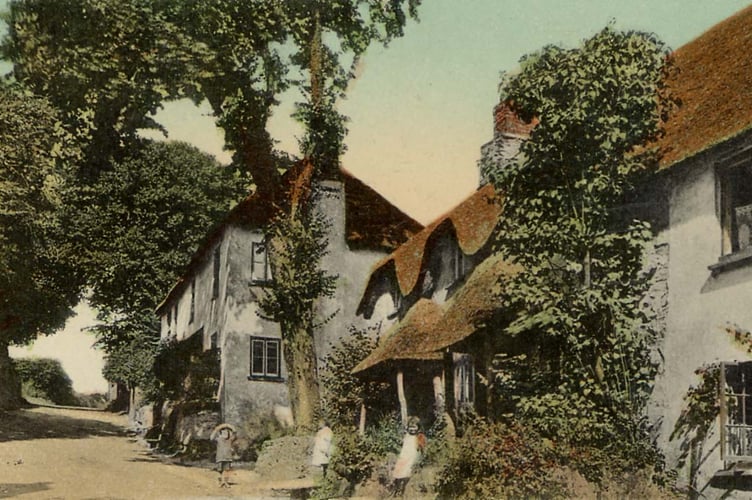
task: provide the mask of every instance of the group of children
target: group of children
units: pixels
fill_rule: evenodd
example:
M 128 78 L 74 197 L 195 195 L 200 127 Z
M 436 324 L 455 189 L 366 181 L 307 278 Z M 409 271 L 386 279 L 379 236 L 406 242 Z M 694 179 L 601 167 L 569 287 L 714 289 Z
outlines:
M 412 471 L 427 443 L 426 437 L 420 430 L 420 425 L 418 417 L 409 417 L 400 453 L 394 466 L 392 473 L 394 481 L 392 489 L 392 496 L 402 496 L 411 475 Z M 216 456 L 215 460 L 219 474 L 219 485 L 223 488 L 230 488 L 229 475 L 232 466 L 233 454 L 232 446 L 237 434 L 233 426 L 224 423 L 217 426 L 211 434 L 210 439 L 216 442 Z M 327 421 L 321 421 L 319 428 L 315 436 L 311 460 L 311 465 L 322 468 L 322 474 L 326 476 L 332 450 L 332 443 L 333 433 Z

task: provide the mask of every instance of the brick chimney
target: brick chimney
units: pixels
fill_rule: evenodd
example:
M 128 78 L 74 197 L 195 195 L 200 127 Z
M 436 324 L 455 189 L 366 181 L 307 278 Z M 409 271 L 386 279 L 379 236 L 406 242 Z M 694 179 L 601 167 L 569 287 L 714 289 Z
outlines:
M 494 108 L 494 135 L 492 140 L 481 147 L 481 158 L 478 163 L 480 172 L 480 186 L 486 184 L 489 180 L 487 174 L 489 168 L 503 167 L 511 163 L 518 154 L 522 142 L 528 138 L 532 130 L 537 124 L 539 120 L 535 119 L 528 123 L 520 119 L 512 109 L 508 101 L 503 101 Z

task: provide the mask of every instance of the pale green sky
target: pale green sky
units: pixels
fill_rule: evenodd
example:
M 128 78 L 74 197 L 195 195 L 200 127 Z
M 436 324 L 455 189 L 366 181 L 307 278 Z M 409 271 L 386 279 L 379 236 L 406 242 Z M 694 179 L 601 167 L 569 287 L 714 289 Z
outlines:
M 492 137 L 492 109 L 497 101 L 497 86 L 501 70 L 513 70 L 521 56 L 548 44 L 573 46 L 614 20 L 617 28 L 655 31 L 671 48 L 677 48 L 748 4 L 749 0 L 569 0 L 423 0 L 419 23 L 409 22 L 404 38 L 393 41 L 388 48 L 373 46 L 364 57 L 341 109 L 350 119 L 344 167 L 371 185 L 405 211 L 426 224 L 463 199 L 477 186 L 476 166 L 480 146 Z M 170 105 L 162 116 L 173 138 L 186 138 L 217 154 L 221 148 L 221 134 L 207 133 L 208 116 L 201 122 L 183 105 Z M 272 120 L 270 128 L 283 149 L 297 154 L 296 137 L 301 134 L 300 127 L 289 118 L 295 97 L 291 92 Z
M 341 110 L 351 118 L 347 140 L 348 151 L 342 160 L 345 167 L 421 222 L 427 223 L 469 195 L 478 183 L 476 166 L 480 146 L 492 137 L 492 109 L 497 101 L 497 87 L 500 71 L 515 69 L 518 58 L 547 44 L 574 45 L 614 20 L 616 28 L 655 31 L 671 48 L 677 48 L 748 4 L 750 0 L 425 0 L 420 9 L 421 22 L 408 24 L 405 37 L 391 43 L 390 48 L 372 47 L 365 56 Z M 221 157 L 221 135 L 214 129 L 210 118 L 182 104 L 172 104 L 159 116 L 175 138 L 187 140 Z M 288 95 L 269 127 L 283 149 L 297 154 L 296 138 L 301 129 L 288 117 L 296 97 Z M 72 366 L 83 364 L 68 355 L 60 357 L 79 388 L 103 387 L 98 365 L 92 362 L 88 375 L 72 374 Z M 74 325 L 44 342 L 58 342 L 61 346 L 90 344 L 93 339 Z M 25 356 L 34 351 L 23 350 Z

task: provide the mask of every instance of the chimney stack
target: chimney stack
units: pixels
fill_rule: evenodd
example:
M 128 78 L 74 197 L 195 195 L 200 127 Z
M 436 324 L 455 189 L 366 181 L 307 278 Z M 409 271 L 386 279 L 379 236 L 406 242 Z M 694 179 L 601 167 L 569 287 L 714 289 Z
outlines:
M 481 157 L 479 161 L 480 179 L 480 186 L 485 185 L 488 181 L 488 173 L 489 169 L 503 168 L 512 163 L 517 155 L 523 141 L 529 137 L 532 130 L 538 123 L 537 118 L 528 123 L 520 119 L 514 111 L 508 101 L 503 101 L 494 108 L 494 135 L 492 140 L 481 147 Z

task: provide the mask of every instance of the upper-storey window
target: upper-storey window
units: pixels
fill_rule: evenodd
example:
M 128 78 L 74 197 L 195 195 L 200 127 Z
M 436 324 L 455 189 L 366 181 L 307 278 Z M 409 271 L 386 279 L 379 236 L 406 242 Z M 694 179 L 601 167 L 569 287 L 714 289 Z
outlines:
M 720 186 L 721 219 L 723 231 L 723 255 L 747 251 L 751 251 L 752 241 L 752 164 L 747 164 L 724 169 L 719 177 Z
M 267 246 L 265 242 L 252 242 L 251 278 L 253 283 L 262 284 L 271 280 L 271 275 L 268 258 Z
M 218 247 L 214 250 L 213 257 L 213 267 L 212 290 L 212 298 L 215 299 L 219 297 L 220 285 L 220 281 L 221 259 L 220 247 Z

